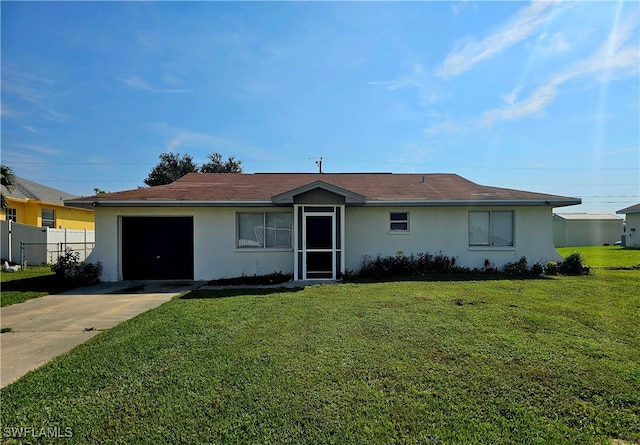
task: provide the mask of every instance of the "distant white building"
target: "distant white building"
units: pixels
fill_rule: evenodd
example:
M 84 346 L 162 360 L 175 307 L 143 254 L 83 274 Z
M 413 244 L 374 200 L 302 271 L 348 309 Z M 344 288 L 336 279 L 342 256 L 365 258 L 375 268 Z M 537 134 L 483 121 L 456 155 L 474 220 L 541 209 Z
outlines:
M 603 245 L 608 244 L 613 245 L 615 242 L 620 241 L 623 230 L 623 218 L 610 214 L 564 213 L 553 214 L 553 238 L 555 247 L 592 246 Z
M 626 228 L 623 239 L 624 239 L 623 244 L 627 247 L 640 247 L 640 203 L 620 210 L 615 213 L 620 214 L 626 214 Z

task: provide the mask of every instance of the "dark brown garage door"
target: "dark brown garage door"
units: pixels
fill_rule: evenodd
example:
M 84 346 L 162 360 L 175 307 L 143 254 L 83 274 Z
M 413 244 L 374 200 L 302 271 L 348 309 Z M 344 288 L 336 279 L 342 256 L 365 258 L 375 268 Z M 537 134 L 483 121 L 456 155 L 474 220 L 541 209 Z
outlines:
M 192 280 L 194 276 L 194 266 L 193 217 L 122 217 L 122 268 L 124 280 L 152 280 L 187 279 Z

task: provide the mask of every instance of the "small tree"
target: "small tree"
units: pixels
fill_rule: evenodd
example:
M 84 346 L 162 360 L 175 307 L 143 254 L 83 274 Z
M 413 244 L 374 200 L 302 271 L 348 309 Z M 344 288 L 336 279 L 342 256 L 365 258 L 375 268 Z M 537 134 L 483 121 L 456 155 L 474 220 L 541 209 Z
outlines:
M 3 165 L 0 166 L 1 181 L 1 185 L 6 188 L 7 192 L 12 192 L 13 186 L 15 179 L 15 175 L 13 171 L 10 167 Z M 4 211 L 9 207 L 4 193 L 0 194 L 1 200 L 1 207 Z
M 172 183 L 189 173 L 196 172 L 199 170 L 192 157 L 187 154 L 181 156 L 179 153 L 163 153 L 159 155 L 160 161 L 152 170 L 148 176 L 144 181 L 145 185 L 152 186 L 163 185 Z
M 200 172 L 205 173 L 242 173 L 243 170 L 241 164 L 243 163 L 240 160 L 236 161 L 234 157 L 230 156 L 226 162 L 223 161 L 221 154 L 218 153 L 208 154 L 209 161 L 203 164 L 201 168 L 200 167 Z

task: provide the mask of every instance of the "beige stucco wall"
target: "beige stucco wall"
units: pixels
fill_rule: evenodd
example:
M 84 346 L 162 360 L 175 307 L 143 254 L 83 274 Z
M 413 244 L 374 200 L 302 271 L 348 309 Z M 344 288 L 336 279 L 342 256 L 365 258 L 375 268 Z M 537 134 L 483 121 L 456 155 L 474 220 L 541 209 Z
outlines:
M 397 251 L 402 251 L 407 255 L 427 252 L 433 254 L 442 253 L 450 257 L 457 257 L 459 265 L 471 267 L 482 267 L 487 257 L 498 267 L 502 267 L 505 263 L 515 261 L 524 255 L 530 263 L 553 261 L 561 259 L 552 242 L 551 219 L 551 209 L 546 207 L 468 207 L 464 208 L 452 207 L 420 207 L 393 208 L 392 211 L 408 211 L 410 215 L 410 233 L 390 233 L 389 228 L 389 208 L 355 207 L 347 208 L 345 234 L 346 268 L 352 270 L 360 269 L 364 254 L 373 257 L 395 255 Z M 475 210 L 513 210 L 515 214 L 515 247 L 468 247 L 468 212 Z
M 236 249 L 236 211 L 277 211 L 282 210 L 271 207 L 246 209 L 230 208 L 102 208 L 96 211 L 96 246 L 88 261 L 94 262 L 101 261 L 103 265 L 102 281 L 121 281 L 119 233 L 121 216 L 193 216 L 194 220 L 194 280 L 200 280 L 247 275 L 260 275 L 274 272 L 293 273 L 293 250 L 253 249 Z
M 640 213 L 632 213 L 626 215 L 626 239 L 625 243 L 626 247 L 640 247 Z
M 482 267 L 487 257 L 498 267 L 526 255 L 530 264 L 561 259 L 552 243 L 551 209 L 546 207 L 479 208 L 433 207 L 429 208 L 409 207 L 396 207 L 392 211 L 407 211 L 410 215 L 410 233 L 390 233 L 389 228 L 389 208 L 367 207 L 347 207 L 345 213 L 345 265 L 348 270 L 360 269 L 364 255 L 395 255 L 399 250 L 408 255 L 412 253 L 442 253 L 452 257 L 457 257 L 461 265 L 472 267 Z M 96 212 L 96 246 L 88 261 L 103 263 L 103 281 L 117 281 L 121 279 L 119 234 L 120 216 L 194 216 L 194 279 L 201 280 L 248 275 L 260 275 L 274 272 L 293 273 L 294 250 L 254 250 L 236 248 L 236 212 L 257 211 L 288 211 L 283 208 L 202 208 L 99 208 Z M 513 210 L 515 214 L 515 246 L 498 248 L 468 247 L 468 212 L 474 210 Z

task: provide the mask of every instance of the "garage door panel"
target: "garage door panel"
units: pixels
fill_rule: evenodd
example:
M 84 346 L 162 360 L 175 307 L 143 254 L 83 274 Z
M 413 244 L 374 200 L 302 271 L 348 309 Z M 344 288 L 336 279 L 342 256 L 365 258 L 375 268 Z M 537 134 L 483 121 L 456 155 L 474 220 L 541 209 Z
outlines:
M 193 279 L 193 217 L 122 217 L 122 271 L 124 280 L 173 279 Z

